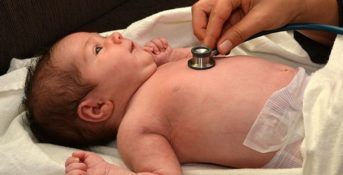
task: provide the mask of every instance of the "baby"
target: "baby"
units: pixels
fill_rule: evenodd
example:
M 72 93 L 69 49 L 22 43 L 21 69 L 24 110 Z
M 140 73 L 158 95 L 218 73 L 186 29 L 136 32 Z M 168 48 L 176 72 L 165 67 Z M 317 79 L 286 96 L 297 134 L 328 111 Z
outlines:
M 77 33 L 69 35 L 55 44 L 51 50 L 38 62 L 34 71 L 30 71 L 27 82 L 25 103 L 28 110 L 28 117 L 31 129 L 38 139 L 69 146 L 80 146 L 104 143 L 117 137 L 117 146 L 123 160 L 131 171 L 109 164 L 92 152 L 76 151 L 66 160 L 66 174 L 81 174 L 85 172 L 92 174 L 134 174 L 133 172 L 147 174 L 182 174 L 181 163 L 208 163 L 238 168 L 277 167 L 300 167 L 302 163 L 299 146 L 303 138 L 302 131 L 302 104 L 303 92 L 309 78 L 302 68 L 297 69 L 255 57 L 243 56 L 236 56 L 225 59 L 217 59 L 215 68 L 200 71 L 187 68 L 187 61 L 191 56 L 190 49 L 182 48 L 171 48 L 165 39 L 156 39 L 149 42 L 143 47 L 115 32 L 111 36 L 103 37 L 95 33 Z

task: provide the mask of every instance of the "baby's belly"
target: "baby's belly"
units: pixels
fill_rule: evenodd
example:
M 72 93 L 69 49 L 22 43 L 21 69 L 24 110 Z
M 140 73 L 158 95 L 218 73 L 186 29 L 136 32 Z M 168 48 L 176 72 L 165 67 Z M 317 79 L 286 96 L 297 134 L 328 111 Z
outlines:
M 242 145 L 246 135 L 262 108 L 264 104 L 273 92 L 287 85 L 296 74 L 297 70 L 288 66 L 268 62 L 264 60 L 248 57 L 233 57 L 233 58 L 217 60 L 217 64 L 214 68 L 203 71 L 198 71 L 187 68 L 182 69 L 172 74 L 174 76 L 169 77 L 169 86 L 172 90 L 169 95 L 174 95 L 173 111 L 170 115 L 173 128 L 171 132 L 173 146 L 181 161 L 186 162 L 196 162 L 200 161 L 220 164 L 230 166 L 245 167 L 244 163 L 251 159 L 255 163 L 250 165 L 250 167 L 257 167 L 269 161 L 273 154 L 260 154 Z M 176 64 L 185 64 L 181 62 Z
M 207 70 L 195 70 L 191 69 L 186 66 L 186 61 L 177 62 L 174 69 L 168 69 L 174 72 L 170 72 L 162 78 L 169 78 L 165 88 L 171 90 L 170 95 L 173 95 L 175 101 L 181 100 L 177 104 L 181 104 L 191 109 L 198 106 L 194 111 L 203 110 L 204 114 L 208 113 L 205 111 L 211 111 L 211 115 L 215 110 L 217 115 L 222 114 L 240 114 L 240 112 L 257 114 L 272 93 L 288 85 L 295 75 L 298 70 L 289 66 L 275 63 L 258 58 L 243 56 L 217 60 L 214 68 Z M 184 66 L 182 68 L 176 68 Z M 190 111 L 184 111 L 188 113 Z

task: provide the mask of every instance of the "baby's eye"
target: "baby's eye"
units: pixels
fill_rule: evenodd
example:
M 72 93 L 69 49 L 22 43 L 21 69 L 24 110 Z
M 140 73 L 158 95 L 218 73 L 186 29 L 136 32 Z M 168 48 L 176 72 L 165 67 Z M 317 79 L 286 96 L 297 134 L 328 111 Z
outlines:
M 98 55 L 98 54 L 102 49 L 102 47 L 96 46 L 95 49 L 95 54 Z

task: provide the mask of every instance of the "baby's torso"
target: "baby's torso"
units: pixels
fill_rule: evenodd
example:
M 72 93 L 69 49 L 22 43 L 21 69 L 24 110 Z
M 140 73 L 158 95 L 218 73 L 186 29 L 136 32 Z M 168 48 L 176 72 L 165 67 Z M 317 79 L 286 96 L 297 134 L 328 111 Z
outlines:
M 238 161 L 244 157 L 253 159 L 258 157 L 262 160 L 250 166 L 260 166 L 270 160 L 273 154 L 260 154 L 242 145 L 244 139 L 250 128 L 264 104 L 274 91 L 286 86 L 292 79 L 296 73 L 295 69 L 287 66 L 273 63 L 261 59 L 240 56 L 224 59 L 216 60 L 216 67 L 206 70 L 194 70 L 187 67 L 187 60 L 183 60 L 167 64 L 159 68 L 155 74 L 138 90 L 128 110 L 128 116 L 125 116 L 124 120 L 130 120 L 141 121 L 141 125 L 144 131 L 161 134 L 168 139 L 181 162 L 208 162 L 239 167 L 246 163 Z

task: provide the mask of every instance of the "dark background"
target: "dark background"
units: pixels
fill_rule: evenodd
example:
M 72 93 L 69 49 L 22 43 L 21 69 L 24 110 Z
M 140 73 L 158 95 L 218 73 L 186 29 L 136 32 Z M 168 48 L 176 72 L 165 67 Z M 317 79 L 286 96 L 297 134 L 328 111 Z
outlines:
M 190 6 L 196 2 L 196 0 L 0 0 L 0 75 L 4 74 L 7 70 L 12 57 L 23 58 L 31 57 L 38 53 L 42 50 L 49 47 L 53 43 L 65 35 L 78 31 L 101 32 L 112 30 L 125 28 L 133 22 L 160 11 L 180 7 Z

